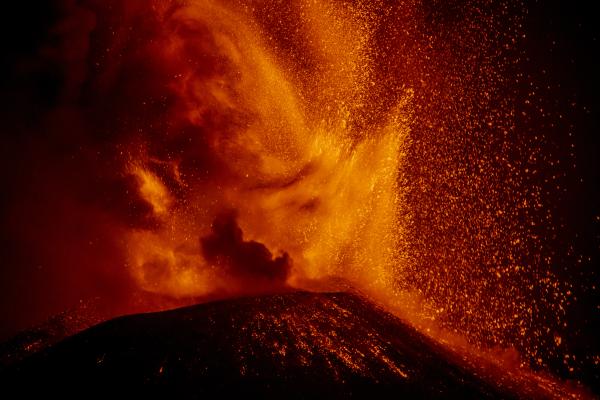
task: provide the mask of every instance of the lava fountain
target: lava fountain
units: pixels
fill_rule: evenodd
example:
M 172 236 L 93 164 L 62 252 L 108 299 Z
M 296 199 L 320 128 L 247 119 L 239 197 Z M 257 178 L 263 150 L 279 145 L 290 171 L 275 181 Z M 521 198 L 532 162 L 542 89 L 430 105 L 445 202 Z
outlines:
M 151 48 L 139 50 L 160 66 L 168 103 L 156 115 L 149 132 L 147 126 L 126 145 L 127 172 L 138 181 L 139 196 L 150 205 L 148 217 L 157 222 L 149 229 L 131 230 L 128 241 L 129 265 L 136 280 L 144 290 L 176 296 L 201 296 L 220 291 L 233 293 L 268 286 L 270 255 L 258 263 L 264 267 L 257 267 L 251 284 L 232 275 L 245 269 L 232 267 L 230 260 L 209 260 L 198 245 L 198 237 L 209 237 L 214 216 L 228 209 L 235 210 L 235 221 L 247 239 L 263 244 L 264 251 L 288 254 L 291 261 L 288 285 L 301 286 L 303 281 L 340 276 L 376 291 L 392 291 L 402 233 L 401 220 L 396 217 L 403 193 L 398 187 L 403 157 L 408 144 L 411 89 L 400 89 L 398 104 L 374 117 L 368 127 L 358 125 L 360 119 L 373 112 L 368 109 L 366 94 L 374 82 L 369 45 L 370 30 L 365 11 L 343 12 L 331 6 L 306 5 L 306 12 L 316 18 L 303 22 L 305 34 L 330 43 L 333 49 L 314 48 L 314 58 L 328 69 L 306 80 L 277 57 L 247 13 L 232 11 L 235 7 L 209 2 L 196 2 L 155 12 L 156 28 L 145 41 Z M 357 32 L 339 43 L 343 30 Z

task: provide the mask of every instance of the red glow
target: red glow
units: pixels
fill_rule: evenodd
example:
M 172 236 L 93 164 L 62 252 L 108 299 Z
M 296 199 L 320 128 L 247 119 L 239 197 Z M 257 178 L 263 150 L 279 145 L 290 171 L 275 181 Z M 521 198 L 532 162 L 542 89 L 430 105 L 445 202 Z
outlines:
M 548 359 L 563 358 L 570 369 L 574 362 L 564 344 L 566 308 L 572 303 L 572 286 L 555 275 L 544 234 L 556 228 L 539 175 L 545 165 L 558 161 L 544 151 L 542 134 L 534 137 L 521 129 L 523 116 L 538 96 L 533 89 L 523 100 L 519 44 L 523 39 L 521 3 L 473 4 L 443 15 L 422 2 L 338 1 L 182 1 L 99 1 L 65 2 L 60 20 L 52 29 L 53 41 L 35 55 L 42 65 L 58 69 L 61 82 L 55 102 L 25 131 L 48 132 L 45 136 L 15 144 L 25 154 L 21 179 L 7 209 L 7 225 L 17 258 L 31 267 L 14 279 L 28 280 L 36 293 L 17 306 L 32 311 L 13 318 L 23 325 L 60 311 L 83 299 L 97 298 L 105 316 L 167 308 L 207 299 L 300 288 L 314 290 L 352 286 L 437 339 L 458 348 L 519 349 L 514 364 L 547 364 Z

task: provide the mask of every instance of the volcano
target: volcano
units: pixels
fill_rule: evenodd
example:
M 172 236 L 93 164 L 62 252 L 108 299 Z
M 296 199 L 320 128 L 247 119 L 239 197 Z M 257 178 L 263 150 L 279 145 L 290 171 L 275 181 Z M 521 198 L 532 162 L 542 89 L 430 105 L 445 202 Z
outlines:
M 104 322 L 65 339 L 7 368 L 2 375 L 2 385 L 23 393 L 40 391 L 68 398 L 100 393 L 118 397 L 129 391 L 152 397 L 162 395 L 189 398 L 241 395 L 254 397 L 335 398 L 386 396 L 417 398 L 540 398 L 554 397 L 532 382 L 495 371 L 491 367 L 477 366 L 418 332 L 410 326 L 357 294 L 294 292 L 282 294 L 246 297 L 197 305 L 161 312 L 124 316 Z

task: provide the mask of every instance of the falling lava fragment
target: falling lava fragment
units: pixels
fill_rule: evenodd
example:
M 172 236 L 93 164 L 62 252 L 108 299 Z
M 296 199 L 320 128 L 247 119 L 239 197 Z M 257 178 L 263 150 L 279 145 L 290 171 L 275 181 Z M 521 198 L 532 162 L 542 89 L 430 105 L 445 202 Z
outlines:
M 355 294 L 294 292 L 286 294 L 242 298 L 199 305 L 161 312 L 120 317 L 100 324 L 71 337 L 14 365 L 2 374 L 3 387 L 17 387 L 22 394 L 24 390 L 40 390 L 66 397 L 81 396 L 80 383 L 86 386 L 86 392 L 121 395 L 127 390 L 154 395 L 164 394 L 193 398 L 215 395 L 223 396 L 238 394 L 266 397 L 289 395 L 293 397 L 360 397 L 378 395 L 408 396 L 412 398 L 547 398 L 535 385 L 513 380 L 508 384 L 490 369 L 468 366 L 464 359 L 432 341 L 390 314 Z

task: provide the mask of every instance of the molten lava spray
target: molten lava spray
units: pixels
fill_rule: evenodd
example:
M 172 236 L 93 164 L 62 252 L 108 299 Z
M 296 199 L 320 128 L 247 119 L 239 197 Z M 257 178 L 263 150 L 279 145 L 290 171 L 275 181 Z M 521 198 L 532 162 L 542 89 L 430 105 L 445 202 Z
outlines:
M 284 44 L 309 66 L 299 65 L 266 37 L 266 30 L 277 26 L 260 26 L 257 21 L 261 11 L 202 1 L 168 6 L 157 4 L 151 16 L 156 20 L 137 52 L 143 54 L 139 61 L 161 67 L 148 80 L 161 80 L 164 102 L 123 147 L 128 173 L 137 180 L 138 194 L 150 206 L 148 216 L 153 222 L 148 229 L 134 229 L 128 236 L 129 265 L 138 284 L 146 290 L 173 296 L 196 296 L 222 292 L 254 291 L 258 288 L 232 276 L 234 270 L 250 279 L 252 270 L 266 286 L 270 272 L 226 266 L 227 261 L 217 262 L 205 244 L 200 248 L 197 240 L 211 234 L 214 217 L 228 208 L 236 210 L 236 222 L 244 236 L 263 245 L 269 251 L 293 260 L 288 283 L 296 287 L 304 281 L 338 276 L 380 292 L 394 288 L 402 223 L 396 216 L 404 193 L 399 188 L 399 176 L 408 139 L 411 89 L 398 88 L 396 102 L 380 112 L 371 109 L 369 96 L 377 79 L 373 70 L 373 50 L 369 45 L 374 29 L 369 23 L 369 10 L 361 6 L 344 7 L 311 3 L 286 6 L 289 12 L 296 12 L 299 40 Z M 247 254 L 248 259 L 230 264 L 254 263 L 253 255 Z M 305 49 L 307 37 L 314 37 L 314 44 Z M 275 281 L 287 276 L 275 273 Z M 277 28 L 291 29 L 287 24 Z
M 543 167 L 554 161 L 543 150 L 543 134 L 526 130 L 529 116 L 541 113 L 534 84 L 520 71 L 523 9 L 521 3 L 480 1 L 431 2 L 343 1 L 139 0 L 125 1 L 88 0 L 62 3 L 60 22 L 52 28 L 52 38 L 34 57 L 61 82 L 51 94 L 53 105 L 40 111 L 23 131 L 47 131 L 47 137 L 18 144 L 28 156 L 28 177 L 20 192 L 43 192 L 47 208 L 35 203 L 14 204 L 10 210 L 15 239 L 39 249 L 39 258 L 55 264 L 63 288 L 83 284 L 90 294 L 114 293 L 118 300 L 131 292 L 150 293 L 181 302 L 190 297 L 215 297 L 298 288 L 335 288 L 343 281 L 423 327 L 457 333 L 478 344 L 517 348 L 526 358 L 541 365 L 558 358 L 569 369 L 573 361 L 561 341 L 567 327 L 563 320 L 574 289 L 555 276 L 545 240 L 555 230 L 548 204 L 550 194 L 541 182 L 554 182 Z M 33 215 L 43 228 L 23 227 L 19 215 Z M 60 237 L 60 248 L 38 244 L 53 243 Z M 92 274 L 83 265 L 94 265 Z

